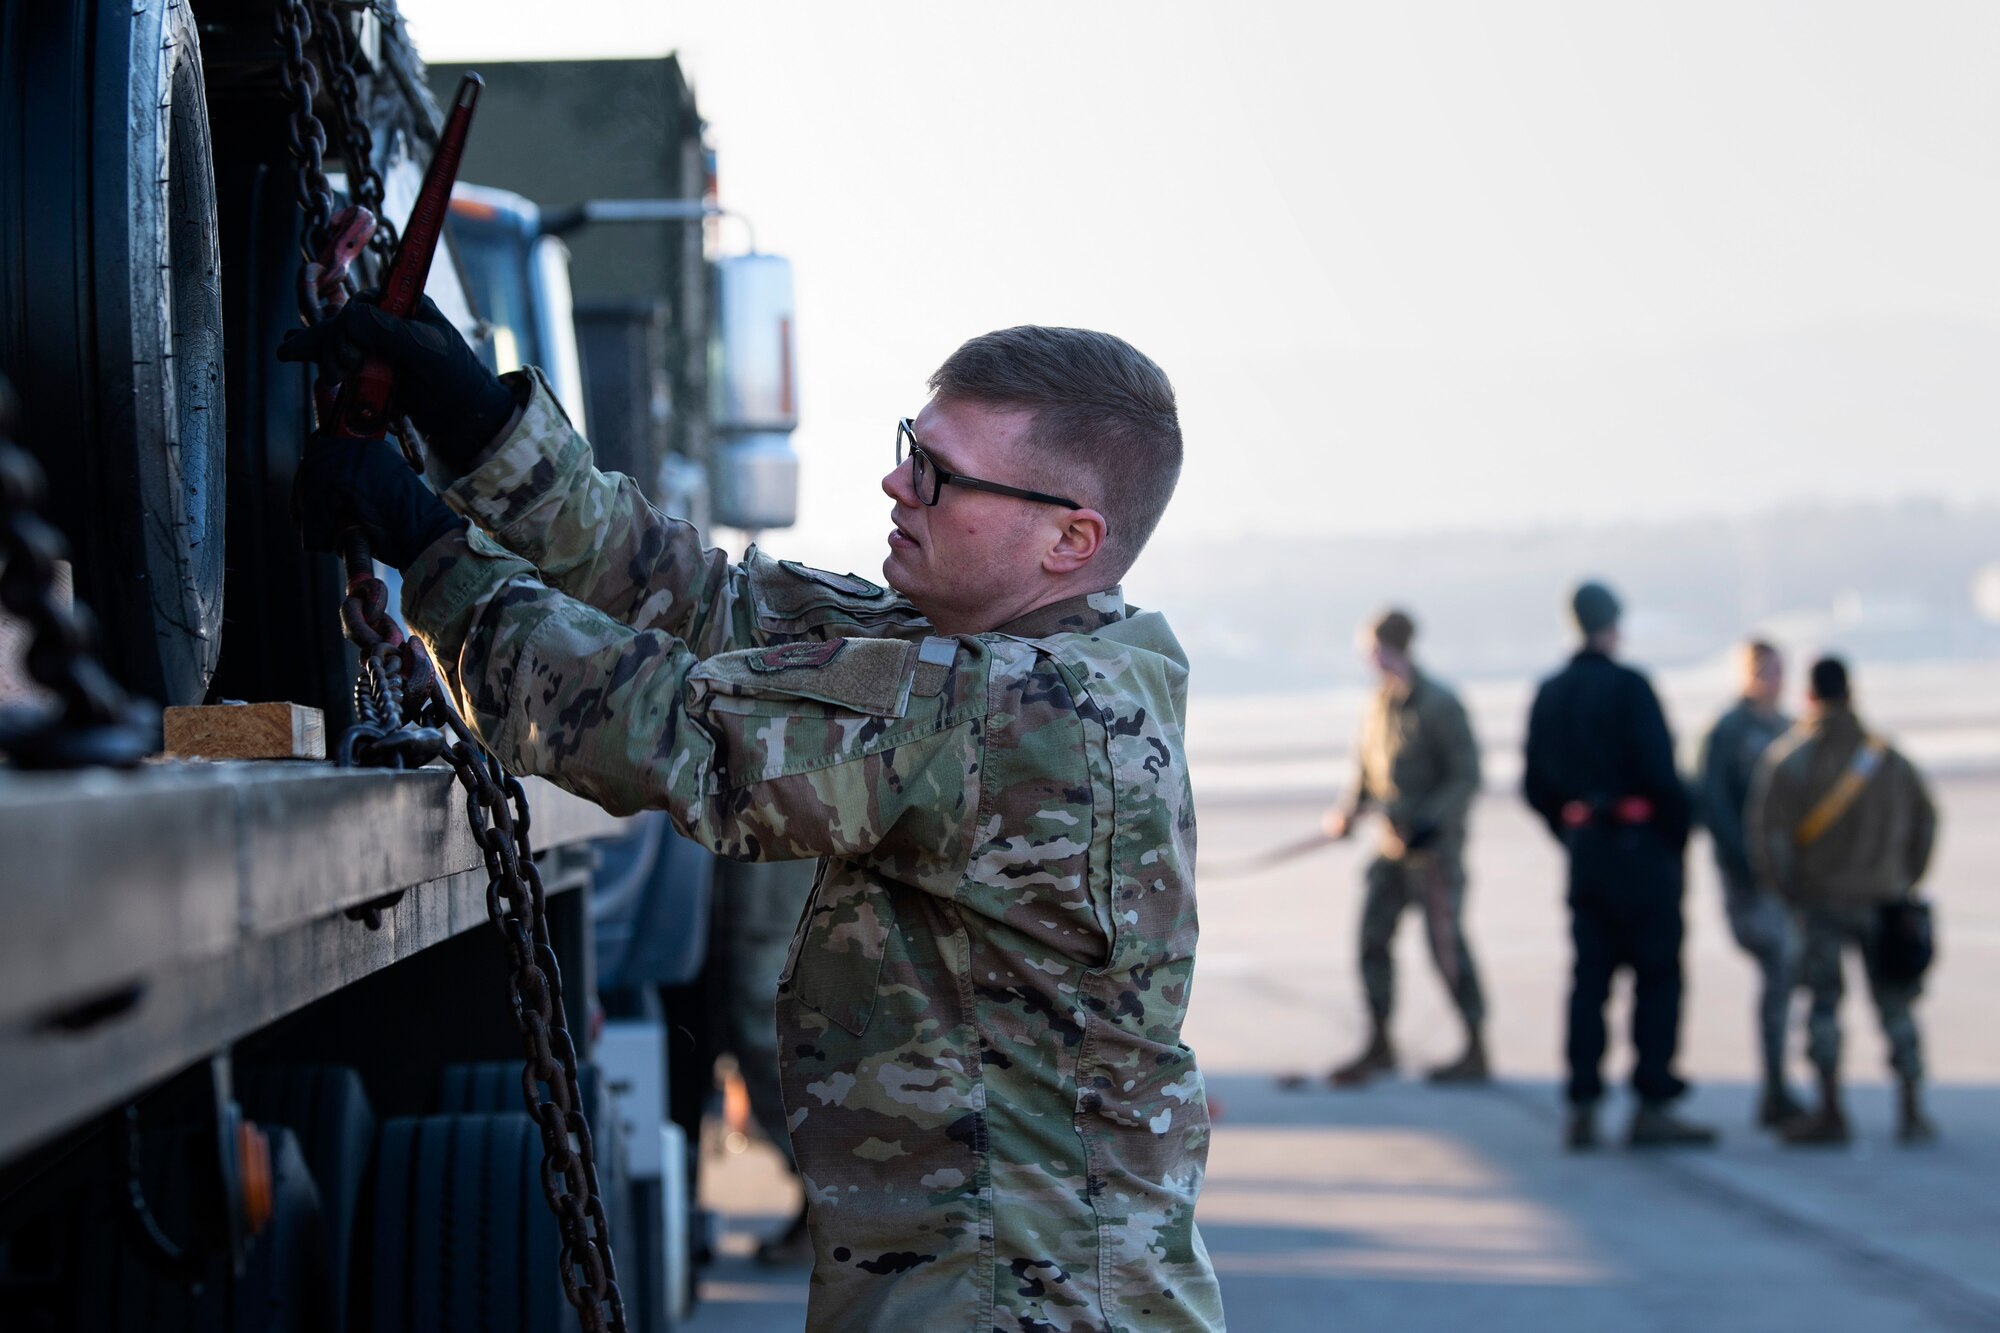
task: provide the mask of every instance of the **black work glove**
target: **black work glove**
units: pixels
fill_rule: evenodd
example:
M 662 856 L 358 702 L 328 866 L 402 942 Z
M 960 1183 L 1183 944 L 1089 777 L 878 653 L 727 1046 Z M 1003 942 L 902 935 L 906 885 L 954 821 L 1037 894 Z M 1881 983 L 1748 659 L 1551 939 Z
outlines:
M 482 361 L 427 296 L 410 320 L 389 315 L 378 307 L 379 292 L 367 291 L 350 300 L 332 319 L 288 333 L 276 353 L 281 360 L 320 363 L 337 377 L 355 371 L 370 353 L 387 361 L 395 371 L 395 403 L 421 431 L 436 455 L 456 476 L 469 472 L 518 407 L 516 396 Z
M 408 567 L 426 548 L 446 534 L 465 529 L 468 520 L 453 511 L 413 472 L 399 452 L 382 439 L 351 440 L 320 437 L 309 442 L 294 479 L 292 514 L 310 550 L 336 550 L 339 532 L 354 526 L 364 532 L 375 558 L 400 570 Z

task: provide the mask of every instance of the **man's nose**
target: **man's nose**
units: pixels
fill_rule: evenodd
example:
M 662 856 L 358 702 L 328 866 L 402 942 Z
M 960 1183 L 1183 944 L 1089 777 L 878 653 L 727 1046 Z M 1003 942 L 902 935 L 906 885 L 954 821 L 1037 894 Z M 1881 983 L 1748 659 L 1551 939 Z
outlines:
M 907 461 L 899 463 L 882 478 L 881 487 L 884 493 L 892 499 L 911 507 L 918 503 L 911 480 L 912 468 Z

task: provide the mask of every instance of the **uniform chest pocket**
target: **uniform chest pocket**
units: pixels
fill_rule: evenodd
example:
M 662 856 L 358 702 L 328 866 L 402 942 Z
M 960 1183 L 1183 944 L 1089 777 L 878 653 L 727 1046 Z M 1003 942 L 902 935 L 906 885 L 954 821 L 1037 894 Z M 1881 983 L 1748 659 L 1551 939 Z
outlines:
M 875 1006 L 889 938 L 894 926 L 894 905 L 889 893 L 852 867 L 829 862 L 799 927 L 780 983 L 786 993 L 854 1035 L 864 1034 Z

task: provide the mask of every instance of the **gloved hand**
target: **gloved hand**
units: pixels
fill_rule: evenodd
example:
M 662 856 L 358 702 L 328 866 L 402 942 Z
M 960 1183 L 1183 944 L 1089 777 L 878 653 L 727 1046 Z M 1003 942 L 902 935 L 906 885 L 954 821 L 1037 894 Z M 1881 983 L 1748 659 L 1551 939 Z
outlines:
M 336 375 L 355 371 L 369 353 L 381 357 L 393 367 L 396 376 L 394 401 L 422 432 L 435 454 L 456 475 L 467 473 L 517 409 L 516 395 L 488 368 L 427 296 L 414 316 L 407 320 L 384 313 L 376 303 L 380 293 L 367 290 L 348 302 L 334 318 L 287 334 L 276 353 L 280 360 L 321 363 Z
M 292 514 L 310 550 L 336 550 L 339 532 L 357 526 L 367 536 L 373 557 L 400 570 L 408 567 L 427 547 L 449 532 L 465 529 L 467 520 L 447 507 L 386 441 L 317 438 L 308 444 L 293 483 Z

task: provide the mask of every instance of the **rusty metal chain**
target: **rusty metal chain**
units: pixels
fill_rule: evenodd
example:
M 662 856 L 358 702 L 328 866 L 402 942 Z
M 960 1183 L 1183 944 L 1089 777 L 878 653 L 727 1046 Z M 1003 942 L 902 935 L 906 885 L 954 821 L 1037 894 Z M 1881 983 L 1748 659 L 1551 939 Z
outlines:
M 417 768 L 442 754 L 465 789 L 468 822 L 487 864 L 487 911 L 508 949 L 510 1002 L 524 1042 L 523 1100 L 543 1139 L 542 1189 L 562 1239 L 559 1279 L 585 1333 L 626 1333 L 625 1315 L 616 1275 L 608 1216 L 599 1192 L 593 1140 L 580 1093 L 576 1051 L 563 1005 L 560 972 L 550 941 L 543 887 L 533 858 L 526 793 L 457 714 L 426 655 L 389 614 L 387 594 L 360 533 L 348 532 L 342 542 L 347 584 L 341 610 L 342 629 L 363 655 L 355 690 L 356 723 L 342 739 L 337 754 L 342 765 Z M 354 69 L 355 49 L 334 8 L 341 0 L 284 0 L 276 21 L 291 109 L 290 145 L 299 171 L 298 198 L 307 218 L 298 288 L 301 316 L 308 325 L 330 315 L 353 293 L 348 267 L 364 244 L 386 258 L 395 245 L 394 228 L 379 222 L 382 189 Z M 305 51 L 316 21 L 340 115 L 350 183 L 357 205 L 335 215 L 323 163 L 327 134 L 313 110 L 320 79 Z M 406 458 L 421 471 L 415 432 L 404 422 L 399 429 Z M 378 926 L 389 899 L 357 908 L 359 919 Z M 322 423 L 332 402 L 331 384 L 315 389 Z
M 32 678 L 56 694 L 57 708 L 51 713 L 27 708 L 0 720 L 0 746 L 17 766 L 39 768 L 64 768 L 92 765 L 132 766 L 157 748 L 158 714 L 149 703 L 132 699 L 109 675 L 96 655 L 96 632 L 87 609 L 66 603 L 57 593 L 57 564 L 69 555 L 64 537 L 44 518 L 45 477 L 35 458 L 14 442 L 11 390 L 0 380 L 0 605 L 24 621 L 32 632 L 25 661 Z
M 416 768 L 439 756 L 445 746 L 445 735 L 435 727 L 419 725 L 415 714 L 436 692 L 436 679 L 427 656 L 389 614 L 387 588 L 374 573 L 372 559 L 358 531 L 349 530 L 343 555 L 349 581 L 341 609 L 342 630 L 363 656 L 354 694 L 356 720 L 341 740 L 337 757 L 342 766 Z
M 385 182 L 375 163 L 373 135 L 362 105 L 360 84 L 355 70 L 360 56 L 354 36 L 328 0 L 318 0 L 313 6 L 313 16 L 328 79 L 332 86 L 351 200 L 372 213 L 376 223 L 368 243 L 378 265 L 386 265 L 397 245 L 397 229 L 384 213 Z
M 302 322 L 310 326 L 324 317 L 323 297 L 316 284 L 312 267 L 331 246 L 334 197 L 324 166 L 327 135 L 314 107 L 321 84 L 318 68 L 307 51 L 313 37 L 313 15 L 304 0 L 282 0 L 274 13 L 274 31 L 282 52 L 280 76 L 290 108 L 286 143 L 297 170 L 296 197 L 305 220 L 300 243 L 302 262 L 297 284 L 297 301 Z
M 489 917 L 505 939 L 510 963 L 509 987 L 515 1019 L 523 1038 L 526 1062 L 522 1078 L 523 1100 L 543 1139 L 542 1189 L 562 1236 L 560 1278 L 566 1295 L 588 1333 L 623 1333 L 626 1323 L 612 1250 L 609 1220 L 600 1196 L 593 1140 L 580 1093 L 576 1054 L 564 1009 L 560 971 L 548 934 L 544 889 L 531 851 L 529 810 L 522 784 L 502 767 L 438 690 L 430 700 L 455 739 L 444 752 L 465 791 L 468 822 L 485 858 L 489 877 L 487 900 Z

